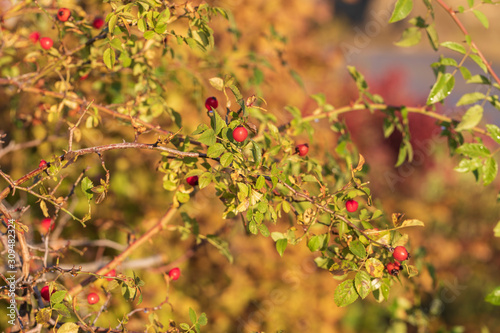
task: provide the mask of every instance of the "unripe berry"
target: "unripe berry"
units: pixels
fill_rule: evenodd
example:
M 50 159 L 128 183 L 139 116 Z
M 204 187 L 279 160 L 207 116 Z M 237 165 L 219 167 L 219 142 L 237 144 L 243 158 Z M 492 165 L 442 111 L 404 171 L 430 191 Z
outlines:
M 89 293 L 87 297 L 88 303 L 91 305 L 95 304 L 99 302 L 99 296 L 95 293 Z
M 240 142 L 244 142 L 248 135 L 248 132 L 246 128 L 242 126 L 239 126 L 233 130 L 233 137 L 235 141 Z
M 92 24 L 95 29 L 101 29 L 103 26 L 105 22 L 105 20 L 101 17 L 96 17 L 93 22 Z
M 306 144 L 301 144 L 296 146 L 295 150 L 298 155 L 302 157 L 303 156 L 304 156 L 308 153 L 309 149 L 309 146 L 306 142 Z
M 40 293 L 43 299 L 48 302 L 50 301 L 50 295 L 54 293 L 54 289 L 51 294 L 49 291 L 49 286 L 45 286 L 41 289 Z
M 187 178 L 186 179 L 187 183 L 192 186 L 194 186 L 198 185 L 198 178 L 199 180 L 198 176 L 192 176 Z
M 408 259 L 409 258 L 409 254 L 405 247 L 401 246 L 397 246 L 394 250 L 393 255 L 394 258 L 399 261 L 404 261 Z
M 40 33 L 38 31 L 34 31 L 36 32 L 33 32 L 29 35 L 29 39 L 34 43 L 38 42 L 38 41 L 40 38 Z
M 178 267 L 174 267 L 176 268 L 171 269 L 168 274 L 169 276 L 172 280 L 176 280 L 180 278 L 181 273 L 180 269 Z
M 53 40 L 49 37 L 44 37 L 40 39 L 40 44 L 43 49 L 48 50 L 53 46 Z
M 218 107 L 218 102 L 216 98 L 214 97 L 208 97 L 205 102 L 205 106 L 208 111 L 212 110 L 212 108 L 215 109 Z
M 57 17 L 61 22 L 65 22 L 69 19 L 71 15 L 71 11 L 67 8 L 60 8 L 57 13 Z
M 346 208 L 348 212 L 355 212 L 358 208 L 358 202 L 352 199 L 346 201 Z

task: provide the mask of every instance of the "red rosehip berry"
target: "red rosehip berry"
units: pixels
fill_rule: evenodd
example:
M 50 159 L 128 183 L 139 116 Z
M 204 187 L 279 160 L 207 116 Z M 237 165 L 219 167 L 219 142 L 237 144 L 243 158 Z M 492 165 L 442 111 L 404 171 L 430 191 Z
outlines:
M 88 78 L 89 74 L 90 73 L 87 73 L 83 75 L 78 79 L 81 81 L 86 80 Z
M 51 231 L 54 230 L 55 226 L 55 223 L 52 223 L 52 219 L 50 218 L 44 218 L 41 223 L 41 227 L 42 231 L 46 233 L 47 232 L 49 231 L 49 227 Z
M 62 22 L 66 22 L 70 17 L 71 15 L 71 11 L 67 8 L 60 8 L 57 12 L 57 16 L 58 20 Z
M 409 254 L 405 247 L 401 246 L 397 246 L 394 250 L 393 255 L 394 258 L 399 261 L 404 261 L 408 259 L 409 258 Z
M 91 305 L 95 304 L 99 302 L 99 296 L 95 293 L 89 293 L 87 297 L 87 300 L 90 305 Z
M 198 176 L 192 176 L 187 178 L 186 179 L 187 183 L 192 186 L 194 186 L 198 185 L 198 178 L 199 180 Z
M 386 265 L 386 268 L 390 275 L 397 276 L 402 268 L 400 263 L 398 262 L 391 262 Z
M 29 36 L 29 38 L 33 43 L 37 43 L 40 38 L 40 33 L 38 31 L 34 31 L 36 32 L 32 32 Z
M 49 37 L 44 37 L 40 39 L 40 44 L 43 49 L 48 50 L 53 46 L 53 40 Z
M 358 208 L 358 202 L 352 199 L 346 201 L 346 208 L 348 212 L 355 212 Z
M 39 163 L 39 168 L 45 167 L 47 164 L 47 162 L 46 161 L 42 159 Z
M 116 277 L 116 271 L 117 270 L 114 269 L 110 270 L 107 274 L 106 272 L 105 276 L 112 277 Z M 105 280 L 109 281 L 111 281 L 114 279 L 112 278 L 109 278 Z
M 96 17 L 93 21 L 92 26 L 96 29 L 101 29 L 103 26 L 105 22 L 105 20 L 101 17 Z
M 41 289 L 40 293 L 43 299 L 48 302 L 50 301 L 50 296 L 56 291 L 52 290 L 51 294 L 49 291 L 49 286 L 45 286 Z
M 301 144 L 296 146 L 295 149 L 296 153 L 300 156 L 304 156 L 308 153 L 309 149 L 309 145 L 307 143 L 305 144 Z
M 172 280 L 176 280 L 180 278 L 181 273 L 180 269 L 178 267 L 174 267 L 176 268 L 171 269 L 168 274 L 169 276 Z
M 215 109 L 218 107 L 218 102 L 216 98 L 214 97 L 208 97 L 205 102 L 205 106 L 208 111 L 212 110 L 212 108 Z
M 233 137 L 235 141 L 240 142 L 244 142 L 248 135 L 248 132 L 246 128 L 242 126 L 239 126 L 233 130 Z

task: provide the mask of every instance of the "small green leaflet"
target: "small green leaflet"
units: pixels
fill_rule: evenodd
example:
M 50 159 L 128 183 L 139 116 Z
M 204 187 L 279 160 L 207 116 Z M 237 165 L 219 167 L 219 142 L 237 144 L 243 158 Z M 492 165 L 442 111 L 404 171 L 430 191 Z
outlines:
M 463 116 L 461 121 L 457 126 L 455 131 L 459 131 L 471 129 L 478 125 L 482 118 L 483 114 L 483 108 L 481 105 L 477 104 L 469 108 Z
M 427 100 L 427 106 L 441 101 L 447 97 L 451 92 L 454 88 L 455 80 L 453 75 L 449 73 L 439 73 L 436 81 L 432 88 Z
M 281 238 L 283 239 L 278 239 L 276 242 L 276 248 L 281 257 L 282 256 L 283 256 L 285 250 L 288 242 L 286 238 Z
M 367 297 L 370 293 L 371 289 L 371 280 L 370 276 L 367 272 L 363 271 L 359 271 L 356 275 L 354 281 L 355 286 L 356 290 L 361 298 L 363 299 Z
M 340 284 L 335 290 L 334 295 L 334 301 L 337 306 L 342 307 L 346 306 L 352 303 L 358 299 L 358 294 L 355 288 L 353 279 L 348 279 Z
M 104 51 L 103 58 L 103 60 L 108 69 L 113 69 L 116 59 L 115 51 L 110 47 Z
M 413 6 L 413 1 L 411 0 L 398 0 L 395 5 L 395 8 L 389 21 L 389 23 L 393 23 L 401 20 L 405 18 L 409 15 L 412 10 Z

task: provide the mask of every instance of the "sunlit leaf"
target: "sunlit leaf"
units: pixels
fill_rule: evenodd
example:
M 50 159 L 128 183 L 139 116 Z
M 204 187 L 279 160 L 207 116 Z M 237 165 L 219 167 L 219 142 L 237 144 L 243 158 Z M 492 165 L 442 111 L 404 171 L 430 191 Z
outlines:
M 358 294 L 355 288 L 353 279 L 348 279 L 336 287 L 334 294 L 334 301 L 337 306 L 342 307 L 346 306 L 352 303 L 357 300 Z

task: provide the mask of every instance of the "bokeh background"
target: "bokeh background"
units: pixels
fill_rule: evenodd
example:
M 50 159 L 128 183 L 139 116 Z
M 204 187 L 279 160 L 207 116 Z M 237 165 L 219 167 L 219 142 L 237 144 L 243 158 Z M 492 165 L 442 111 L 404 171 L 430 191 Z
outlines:
M 500 243 L 492 231 L 500 216 L 497 203 L 498 181 L 486 187 L 476 183 L 472 175 L 453 172 L 459 158 L 451 156 L 432 119 L 411 117 L 411 131 L 417 159 L 394 169 L 399 145 L 398 136 L 383 139 L 382 114 L 359 111 L 344 116 L 354 140 L 370 167 L 368 177 L 376 203 L 388 213 L 400 212 L 425 222 L 426 227 L 409 231 L 412 259 L 421 273 L 410 281 L 404 278 L 392 289 L 389 301 L 379 305 L 371 296 L 346 308 L 338 308 L 333 301 L 333 291 L 338 283 L 328 272 L 316 269 L 310 251 L 304 246 L 288 247 L 284 257 L 280 258 L 271 239 L 246 235 L 239 221 L 221 220 L 222 207 L 212 187 L 204 188 L 183 210 L 192 218 L 196 218 L 203 234 L 218 233 L 229 242 L 235 260 L 232 265 L 213 247 L 206 245 L 197 246 L 192 239 L 181 240 L 179 233 L 166 231 L 135 253 L 119 272 L 129 275 L 134 271 L 145 281 L 143 306 L 156 306 L 168 296 L 171 306 L 165 305 L 157 313 L 164 325 L 171 319 L 187 322 L 189 306 L 208 315 L 207 332 L 356 332 L 489 332 L 496 332 L 500 326 L 499 308 L 483 301 L 485 295 L 500 283 Z M 179 54 L 186 57 L 187 69 L 172 61 L 166 74 L 176 78 L 166 90 L 167 104 L 183 116 L 183 133 L 190 134 L 200 122 L 206 122 L 203 104 L 206 97 L 213 95 L 222 101 L 223 96 L 208 85 L 208 78 L 223 73 L 234 73 L 239 79 L 244 95 L 257 94 L 265 98 L 269 110 L 282 124 L 291 119 L 284 106 L 298 106 L 305 116 L 317 107 L 309 95 L 322 92 L 335 107 L 347 105 L 358 96 L 345 66 L 355 66 L 365 75 L 372 92 L 380 94 L 390 104 L 424 105 L 434 78 L 430 65 L 442 54 L 454 57 L 445 50 L 433 51 L 426 39 L 410 50 L 394 46 L 408 23 L 387 24 L 395 1 L 327 0 L 223 0 L 207 2 L 230 10 L 230 23 L 220 18 L 213 20 L 216 48 L 202 61 L 181 50 Z M 107 239 L 125 244 L 128 238 L 142 234 L 168 207 L 170 197 L 162 187 L 161 175 L 155 169 L 161 157 L 145 152 L 123 151 L 106 154 L 107 165 L 112 173 L 110 197 L 94 210 L 93 218 L 86 228 L 61 216 L 56 239 Z M 14 96 L 0 89 L 0 130 L 8 135 L 7 140 L 25 142 L 39 138 L 44 142 L 31 148 L 1 154 L 0 163 L 3 171 L 16 178 L 35 168 L 39 160 L 61 153 L 67 143 L 65 126 L 44 123 L 44 108 L 50 107 L 50 100 L 27 94 Z M 500 60 L 500 50 L 494 43 L 500 27 L 500 8 L 489 6 L 485 13 L 490 19 L 490 29 L 486 31 L 470 12 L 460 16 L 475 41 L 494 65 Z M 82 130 L 81 147 L 133 139 L 133 130 L 108 119 L 99 128 Z M 66 251 L 61 264 L 68 266 L 84 264 L 84 268 L 95 269 L 119 253 L 118 249 L 89 247 L 83 253 Z M 319 158 L 336 147 L 336 137 L 327 123 L 314 123 L 315 136 L 298 138 L 311 144 L 311 154 Z M 76 83 L 78 93 L 104 104 L 103 90 L 115 88 L 107 85 L 106 70 L 90 72 L 89 79 Z M 33 205 L 23 221 L 32 227 L 31 242 L 41 242 L 36 227 L 42 216 L 34 199 L 19 194 L 9 199 L 9 205 Z M 115 326 L 118 319 L 133 308 L 115 291 L 108 311 L 97 321 L 100 326 Z M 441 8 L 436 7 L 436 27 L 441 41 L 463 39 L 454 23 Z M 49 32 L 52 28 L 33 15 L 6 22 L 7 27 L 27 36 L 33 27 Z M 453 106 L 463 92 L 481 90 L 458 80 L 456 89 L 439 111 L 451 116 L 462 114 L 465 110 Z M 108 12 L 109 6 L 96 1 L 59 1 L 57 5 L 83 9 L 90 18 Z M 97 180 L 104 175 L 96 157 L 85 157 L 73 170 L 80 170 L 90 164 L 89 175 Z M 167 290 L 161 273 L 175 266 L 182 268 L 182 277 Z M 150 314 L 138 313 L 130 318 L 130 329 L 143 327 Z M 488 122 L 500 123 L 497 111 L 488 109 L 486 115 Z M 167 128 L 175 128 L 174 121 L 167 116 L 157 121 Z M 60 282 L 69 288 L 80 280 L 64 276 Z M 424 6 L 417 0 L 413 12 L 426 16 Z M 289 225 L 285 219 L 274 228 L 283 231 Z M 189 66 L 198 68 L 196 78 L 191 75 Z M 142 137 L 144 141 L 154 141 L 153 134 Z M 454 7 L 467 1 L 449 1 Z

